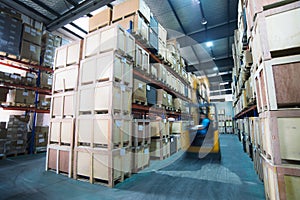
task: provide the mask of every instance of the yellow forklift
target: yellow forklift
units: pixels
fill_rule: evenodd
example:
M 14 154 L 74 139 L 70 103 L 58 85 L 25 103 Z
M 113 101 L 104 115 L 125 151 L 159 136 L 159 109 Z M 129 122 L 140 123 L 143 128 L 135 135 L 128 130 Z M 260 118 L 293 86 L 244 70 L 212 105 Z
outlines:
M 197 80 L 194 82 L 193 87 L 195 94 L 196 99 L 193 97 L 193 102 L 190 107 L 193 119 L 194 127 L 189 128 L 189 137 L 190 145 L 186 150 L 188 154 L 194 154 L 200 158 L 211 157 L 221 160 L 221 156 L 219 138 L 218 127 L 217 110 L 215 104 L 209 103 L 209 99 L 207 93 L 208 90 L 206 90 L 206 95 L 202 91 L 208 88 L 208 79 L 201 80 Z M 204 113 L 210 120 L 210 123 L 207 132 L 203 141 L 196 141 L 200 139 L 196 137 L 197 130 L 195 125 L 200 125 L 201 123 L 200 117 L 200 113 Z

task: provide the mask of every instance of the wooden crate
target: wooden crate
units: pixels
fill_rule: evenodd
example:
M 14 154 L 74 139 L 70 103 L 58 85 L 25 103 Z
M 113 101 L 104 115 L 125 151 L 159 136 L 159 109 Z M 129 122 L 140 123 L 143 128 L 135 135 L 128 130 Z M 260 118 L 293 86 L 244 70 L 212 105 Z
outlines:
M 82 42 L 80 41 L 75 41 L 77 42 L 73 42 L 67 45 L 66 45 L 56 48 L 56 50 L 54 62 L 54 69 L 67 67 L 68 66 L 76 64 L 78 65 L 81 59 Z
M 158 120 L 156 121 L 151 121 L 150 126 L 151 137 L 160 138 L 165 138 L 169 136 L 170 134 L 170 123 L 164 120 L 162 121 Z
M 137 146 L 139 147 L 134 147 L 132 150 L 132 173 L 137 173 L 150 165 L 150 156 L 149 147 L 147 146 Z
M 157 63 L 152 64 L 157 68 L 157 76 L 158 80 L 164 83 L 166 82 L 167 76 L 167 70 L 164 65 Z
M 167 32 L 165 28 L 159 23 L 158 24 L 158 35 L 159 39 L 162 43 L 165 47 L 166 46 L 167 40 Z
M 274 165 L 264 158 L 263 161 L 264 181 L 265 189 L 266 199 L 278 200 L 299 199 L 300 197 L 300 169 L 299 165 Z
M 150 22 L 150 9 L 144 1 L 145 0 L 128 0 L 113 7 L 113 11 L 112 20 L 114 21 L 120 19 L 133 13 L 137 13 L 137 12 L 141 13 L 143 17 L 148 21 L 146 22 Z
M 291 49 L 300 48 L 300 26 L 296 19 L 300 18 L 300 2 L 297 1 L 286 5 L 271 9 L 262 12 L 257 15 L 255 23 L 253 30 L 252 45 L 253 60 L 255 64 L 259 65 L 261 61 L 263 61 L 283 55 L 293 55 L 298 54 Z M 282 30 L 284 30 L 285 34 L 282 34 Z
M 113 24 L 118 24 L 134 35 L 135 37 L 143 43 L 146 43 L 149 39 L 149 29 L 148 24 L 143 20 L 145 19 L 141 18 L 139 14 L 132 14 L 134 15 L 127 16 L 121 20 L 113 21 Z
M 131 104 L 130 106 L 131 101 L 130 100 L 131 90 L 125 86 L 117 83 L 111 82 L 101 82 L 103 83 L 98 83 L 94 85 L 88 85 L 80 87 L 78 93 L 78 109 L 79 115 L 84 114 L 124 114 L 129 114 L 130 112 Z
M 78 82 L 79 65 L 74 65 L 67 68 L 63 68 L 61 69 L 55 70 L 53 77 L 53 83 L 52 92 L 53 94 L 59 92 L 66 92 L 71 90 L 75 91 L 77 90 Z
M 112 25 L 114 26 L 105 27 L 89 34 L 84 38 L 83 49 L 83 58 L 92 57 L 90 56 L 98 55 L 105 52 L 112 51 L 116 51 L 121 55 L 125 55 L 125 52 L 127 52 L 126 47 L 126 43 L 129 42 L 133 42 L 130 41 L 125 29 L 118 25 Z M 132 36 L 130 39 L 132 40 Z
M 287 163 L 295 161 L 300 161 L 300 154 L 299 156 L 300 148 L 298 142 L 300 139 L 299 128 L 300 130 L 300 110 L 295 110 L 268 111 L 260 114 L 262 125 L 263 152 L 266 156 L 269 159 L 275 164 L 280 164 Z
M 142 103 L 147 104 L 146 93 L 146 83 L 137 79 L 134 79 L 133 84 L 134 82 L 133 87 L 133 92 L 132 99 L 133 103 L 139 102 Z
M 76 147 L 80 146 L 84 146 L 92 148 L 100 148 L 98 147 L 104 148 L 111 149 L 124 147 L 131 146 L 132 122 L 131 117 L 117 116 L 113 116 L 108 114 L 106 115 L 84 115 L 78 116 L 76 124 L 76 130 L 75 145 Z
M 98 82 L 114 81 L 132 87 L 132 76 L 133 78 L 132 69 L 132 62 L 131 62 L 117 53 L 112 51 L 106 52 L 99 55 L 91 57 L 86 59 L 81 62 L 80 70 L 79 85 L 81 86 L 83 85 L 94 84 Z
M 263 173 L 263 158 L 260 156 L 261 152 L 259 148 L 258 150 L 258 148 L 254 146 L 253 149 L 253 162 L 254 168 L 260 180 L 263 181 L 264 176 Z
M 153 160 L 158 160 L 156 159 L 162 160 L 168 158 L 170 155 L 170 145 L 169 138 L 157 139 L 153 139 L 152 137 L 151 141 L 150 150 L 150 159 Z
M 51 118 L 55 118 L 58 117 L 62 118 L 70 116 L 73 117 L 75 117 L 76 113 L 76 108 L 77 92 L 71 91 L 69 92 L 53 94 L 51 100 L 51 111 L 50 109 Z
M 255 77 L 256 91 L 256 95 L 258 110 L 260 112 L 267 110 L 277 110 L 281 108 L 285 108 L 292 107 L 300 105 L 300 94 L 298 76 L 296 75 L 300 74 L 300 55 L 292 56 L 277 58 L 271 59 L 273 60 L 266 61 L 261 64 L 256 72 Z
M 250 135 L 251 143 L 255 146 L 259 148 L 260 146 L 261 137 L 260 128 L 259 119 L 260 121 L 259 117 L 251 117 L 249 118 L 250 130 Z
M 188 121 L 176 121 L 172 123 L 171 124 L 171 134 L 180 134 L 186 131 L 188 131 L 188 127 L 189 123 Z
M 67 174 L 70 179 L 72 176 L 72 168 L 73 164 L 72 162 L 73 152 L 72 147 L 68 146 L 63 146 L 51 144 L 47 146 L 46 165 L 46 171 L 51 170 L 56 170 L 54 171 L 58 174 Z
M 175 134 L 177 135 L 172 134 L 174 135 L 170 135 L 170 155 L 174 155 L 172 154 L 179 152 L 177 151 L 181 150 L 181 143 L 180 143 L 181 141 L 180 136 L 181 138 L 180 134 Z
M 135 58 L 135 67 L 137 67 L 142 70 L 148 73 L 150 68 L 150 60 L 149 53 L 144 50 L 143 48 L 138 45 L 136 45 Z
M 103 27 L 106 26 L 110 25 L 112 17 L 112 9 L 108 7 L 106 8 L 100 12 L 96 14 L 90 18 L 89 19 L 89 32 L 91 32 Z
M 79 147 L 74 148 L 74 178 L 78 180 L 87 180 L 91 183 L 101 183 L 106 185 L 110 187 L 114 187 L 114 186 L 117 181 L 122 182 L 126 174 L 131 174 L 131 153 L 130 148 L 123 148 L 111 150 L 112 151 L 105 149 L 101 148 Z
M 164 106 L 168 106 L 168 101 L 167 92 L 165 90 L 161 89 L 157 89 L 157 104 L 162 107 Z
M 74 127 L 75 119 L 73 118 L 65 118 L 61 119 L 59 118 L 55 118 L 50 120 L 48 143 L 49 144 L 55 144 L 68 146 L 72 147 L 73 145 L 73 140 L 75 132 Z
M 141 119 L 134 119 L 133 121 L 132 128 L 133 132 L 132 133 L 132 146 L 135 147 L 141 146 L 144 145 L 150 145 L 151 139 L 150 130 L 151 132 L 150 121 L 151 120 Z

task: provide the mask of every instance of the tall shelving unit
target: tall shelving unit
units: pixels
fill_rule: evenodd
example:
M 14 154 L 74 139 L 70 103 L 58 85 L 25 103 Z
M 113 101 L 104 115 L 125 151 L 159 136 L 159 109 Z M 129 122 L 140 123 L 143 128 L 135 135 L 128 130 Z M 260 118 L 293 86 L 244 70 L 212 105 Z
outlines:
M 15 83 L 11 80 L 6 79 L 3 77 L 0 81 L 0 87 L 10 89 L 24 89 L 32 91 L 35 91 L 34 105 L 26 105 L 15 103 L 16 104 L 1 102 L 1 109 L 6 110 L 23 111 L 27 113 L 33 113 L 32 131 L 29 148 L 29 153 L 35 153 L 35 128 L 36 120 L 37 113 L 48 113 L 50 112 L 49 108 L 43 108 L 38 106 L 39 100 L 39 94 L 51 95 L 51 89 L 41 88 L 40 83 L 41 73 L 42 71 L 46 72 L 53 73 L 53 70 L 39 65 L 33 64 L 15 59 L 4 56 L 0 56 L 0 65 L 7 67 L 35 73 L 37 75 L 36 82 L 33 87 L 25 84 L 27 83 Z

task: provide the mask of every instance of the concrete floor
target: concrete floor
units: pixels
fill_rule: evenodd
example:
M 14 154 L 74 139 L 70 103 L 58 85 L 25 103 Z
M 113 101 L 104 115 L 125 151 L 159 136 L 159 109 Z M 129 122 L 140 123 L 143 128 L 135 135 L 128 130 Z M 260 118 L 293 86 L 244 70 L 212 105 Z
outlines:
M 111 189 L 101 185 L 93 185 L 88 183 L 67 178 L 66 176 L 44 171 L 45 167 L 45 154 L 30 155 L 8 158 L 5 160 L 0 160 L 0 199 L 32 199 L 30 200 L 55 199 L 99 199 L 103 200 L 122 199 L 140 199 L 144 200 L 163 199 L 216 199 L 229 200 L 240 199 L 247 200 L 265 199 L 263 184 L 258 178 L 253 169 L 253 164 L 248 156 L 243 152 L 241 142 L 240 144 L 236 135 L 220 135 L 222 158 L 222 162 L 212 159 L 205 159 L 201 160 L 188 158 L 184 152 L 180 152 L 165 160 L 152 162 L 150 167 L 119 184 L 115 188 Z

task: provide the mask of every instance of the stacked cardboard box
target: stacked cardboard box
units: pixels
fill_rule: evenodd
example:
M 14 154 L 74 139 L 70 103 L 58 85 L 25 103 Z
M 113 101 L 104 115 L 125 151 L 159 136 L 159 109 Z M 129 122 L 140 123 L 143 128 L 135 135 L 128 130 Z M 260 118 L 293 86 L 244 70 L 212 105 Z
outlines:
M 47 32 L 43 34 L 42 39 L 41 58 L 41 64 L 46 67 L 53 68 L 53 66 L 55 55 L 55 49 L 61 46 L 62 38 L 58 36 L 52 34 L 52 33 Z

